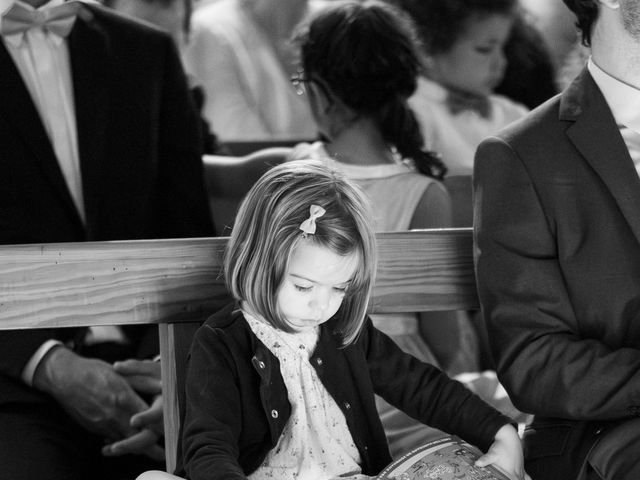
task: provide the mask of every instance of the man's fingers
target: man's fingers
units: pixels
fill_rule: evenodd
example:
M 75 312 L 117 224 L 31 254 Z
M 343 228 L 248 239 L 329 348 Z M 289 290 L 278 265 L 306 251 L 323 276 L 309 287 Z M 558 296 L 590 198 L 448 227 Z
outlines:
M 140 375 L 134 375 L 130 376 L 125 376 L 126 380 L 133 389 L 139 392 L 151 395 L 159 395 L 162 391 L 162 385 L 161 380 L 153 377 Z
M 117 456 L 132 453 L 144 453 L 151 457 L 158 456 L 161 461 L 164 457 L 164 450 L 156 444 L 159 437 L 156 433 L 149 429 L 144 429 L 126 438 L 103 447 L 102 454 L 106 456 Z
M 161 367 L 159 362 L 148 360 L 142 360 L 130 359 L 128 360 L 115 362 L 113 366 L 118 373 L 124 376 L 140 375 L 160 378 Z
M 152 404 L 150 408 L 136 414 L 131 417 L 131 426 L 134 428 L 150 428 L 162 436 L 164 430 L 163 425 L 163 419 L 162 398 L 158 397 Z
M 113 368 L 119 374 L 130 384 L 133 389 L 140 392 L 152 395 L 160 394 L 162 390 L 161 379 L 161 368 L 160 363 L 148 360 L 141 360 L 129 359 L 131 360 L 122 361 L 114 363 Z

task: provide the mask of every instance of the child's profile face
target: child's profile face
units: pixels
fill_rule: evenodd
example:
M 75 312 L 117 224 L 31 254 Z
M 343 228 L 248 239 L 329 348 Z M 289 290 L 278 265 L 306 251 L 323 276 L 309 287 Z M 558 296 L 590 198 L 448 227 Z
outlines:
M 319 325 L 330 319 L 338 310 L 341 305 L 348 287 L 356 271 L 358 264 L 356 254 L 344 256 L 339 255 L 328 248 L 314 244 L 310 239 L 301 241 L 295 248 L 292 253 L 288 269 L 279 288 L 277 295 L 277 305 L 288 323 L 293 327 L 298 330 Z
M 429 73 L 434 81 L 477 95 L 489 95 L 502 80 L 507 63 L 503 50 L 514 22 L 512 17 L 500 14 L 482 15 L 474 15 L 467 22 L 465 31 L 461 34 L 456 43 L 446 52 L 431 56 L 433 63 Z

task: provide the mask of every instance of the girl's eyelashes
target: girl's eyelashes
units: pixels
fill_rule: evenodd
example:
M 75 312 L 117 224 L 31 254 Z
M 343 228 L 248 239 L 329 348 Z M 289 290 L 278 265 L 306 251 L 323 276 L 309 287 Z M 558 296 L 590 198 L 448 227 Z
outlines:
M 297 291 L 304 292 L 308 292 L 312 290 L 313 286 L 305 286 L 294 284 L 294 286 Z M 336 287 L 332 288 L 337 292 L 342 294 L 346 293 L 347 289 L 346 285 L 345 287 Z
M 486 54 L 484 55 L 491 53 L 493 49 L 492 47 L 476 47 L 476 51 L 481 54 Z

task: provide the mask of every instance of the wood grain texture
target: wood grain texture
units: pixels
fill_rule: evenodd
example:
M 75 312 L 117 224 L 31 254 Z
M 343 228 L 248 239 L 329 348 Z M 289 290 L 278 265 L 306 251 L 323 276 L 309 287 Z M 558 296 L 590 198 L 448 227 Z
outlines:
M 229 301 L 221 273 L 221 264 L 226 238 L 191 239 L 17 245 L 0 247 L 0 329 L 10 329 L 144 323 L 159 323 L 202 320 Z M 473 270 L 471 229 L 449 229 L 378 234 L 379 258 L 378 276 L 370 310 L 377 312 L 444 310 L 473 308 L 478 306 Z

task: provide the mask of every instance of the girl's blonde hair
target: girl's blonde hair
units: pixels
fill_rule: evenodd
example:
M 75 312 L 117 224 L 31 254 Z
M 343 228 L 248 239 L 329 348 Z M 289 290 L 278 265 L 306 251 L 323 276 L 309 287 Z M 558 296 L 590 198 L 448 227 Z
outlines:
M 356 255 L 358 266 L 338 313 L 337 333 L 341 336 L 344 346 L 352 343 L 356 338 L 364 322 L 375 278 L 377 255 L 372 213 L 368 201 L 362 192 L 342 175 L 319 161 L 300 160 L 273 167 L 258 180 L 241 203 L 225 255 L 224 268 L 227 287 L 235 299 L 246 303 L 247 307 L 262 316 L 276 328 L 289 332 L 293 330 L 277 307 L 277 293 L 287 271 L 292 252 L 303 236 L 299 225 L 308 218 L 311 204 L 325 208 L 326 213 L 316 220 L 316 233 L 307 237 L 317 245 L 325 247 L 340 255 Z

